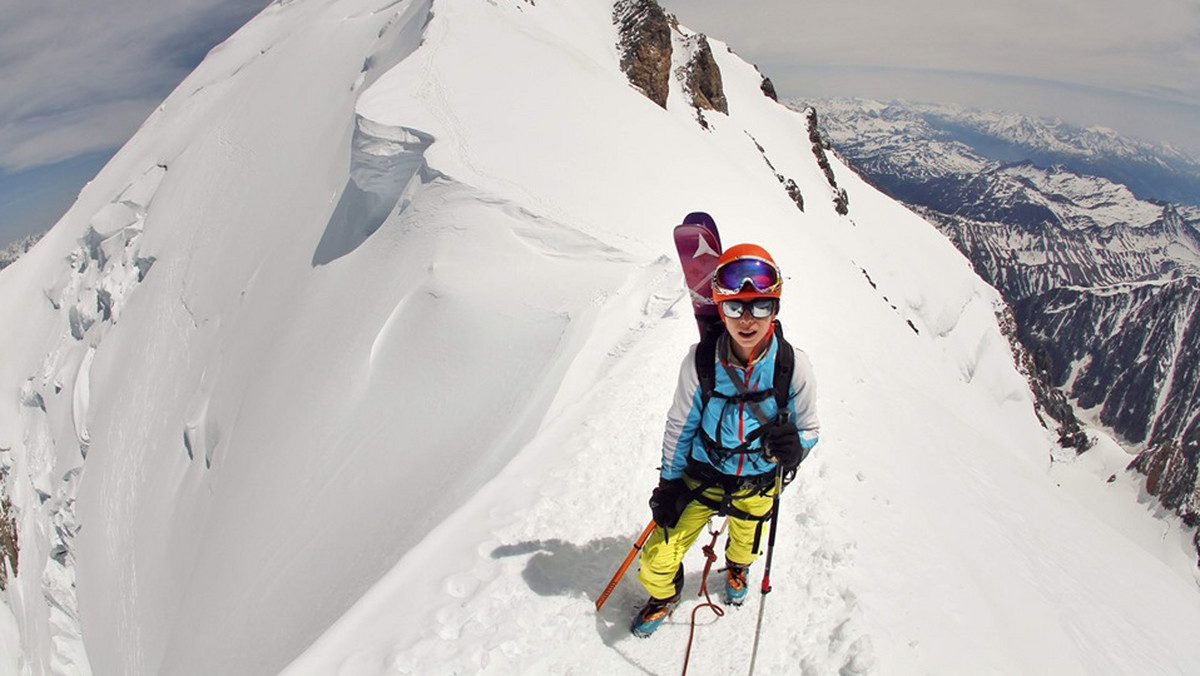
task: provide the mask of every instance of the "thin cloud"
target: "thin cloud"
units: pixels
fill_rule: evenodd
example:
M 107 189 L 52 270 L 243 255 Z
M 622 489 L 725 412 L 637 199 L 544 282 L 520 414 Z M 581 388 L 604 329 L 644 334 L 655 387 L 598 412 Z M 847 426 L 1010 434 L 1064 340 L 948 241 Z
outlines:
M 1083 126 L 1104 126 L 1146 141 L 1168 144 L 1200 159 L 1200 108 L 1193 104 L 1181 103 L 1161 94 L 1152 96 L 1139 92 L 1124 91 L 1046 79 L 956 71 L 881 67 L 799 66 L 792 64 L 768 64 L 764 67 L 781 91 L 797 92 L 791 96 L 805 100 L 836 96 L 953 104 L 989 110 L 1007 111 L 1036 116 L 1057 118 Z
M 886 0 L 815 0 L 798 4 L 792 0 L 744 0 L 735 4 L 722 0 L 663 0 L 663 4 L 686 25 L 725 41 L 750 60 L 855 66 L 892 66 L 989 73 L 1130 89 L 1161 87 L 1182 91 L 1200 104 L 1200 5 L 1193 0 L 1145 0 L 1136 4 L 1118 0 L 988 0 L 948 5 L 941 0 L 917 0 L 900 4 Z
M 206 4 L 192 0 L 126 0 L 98 3 L 81 0 L 44 0 L 34 3 L 17 0 L 0 0 L 0 114 L 0 169 L 9 171 L 59 161 L 79 154 L 113 148 L 122 144 L 161 100 L 190 71 L 208 49 L 266 5 L 266 0 L 225 0 Z
M 941 0 L 913 0 L 902 4 L 885 0 L 812 0 L 802 3 L 791 0 L 660 0 L 683 24 L 724 41 L 771 76 L 783 97 L 838 95 L 952 103 L 1055 116 L 1084 125 L 1101 124 L 1152 140 L 1171 141 L 1196 154 L 1200 140 L 1200 4 L 1192 0 L 1013 0 L 985 0 L 949 5 Z M 837 71 L 837 78 L 821 76 Z

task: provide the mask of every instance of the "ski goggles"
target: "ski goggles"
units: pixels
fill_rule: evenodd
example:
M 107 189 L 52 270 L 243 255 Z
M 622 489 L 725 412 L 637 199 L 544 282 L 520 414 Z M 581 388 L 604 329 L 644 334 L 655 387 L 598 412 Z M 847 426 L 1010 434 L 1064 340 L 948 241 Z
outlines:
M 732 319 L 741 318 L 748 309 L 752 317 L 756 319 L 767 319 L 779 309 L 779 299 L 771 298 L 758 298 L 747 301 L 724 301 L 720 303 L 721 312 L 726 317 Z
M 782 279 L 778 268 L 766 260 L 754 257 L 746 257 L 732 260 L 722 265 L 715 271 L 712 286 L 715 294 L 729 296 L 739 294 L 748 283 L 756 292 L 766 295 L 771 294 L 777 295 L 781 287 Z

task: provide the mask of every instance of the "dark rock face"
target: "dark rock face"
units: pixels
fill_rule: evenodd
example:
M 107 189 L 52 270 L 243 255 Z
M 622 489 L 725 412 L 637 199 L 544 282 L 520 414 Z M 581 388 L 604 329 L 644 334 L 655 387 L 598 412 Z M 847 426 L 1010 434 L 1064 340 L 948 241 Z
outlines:
M 618 0 L 614 7 L 613 18 L 620 34 L 621 67 L 632 84 L 658 105 L 665 108 L 668 96 L 672 56 L 671 25 L 667 13 L 653 0 Z
M 1052 382 L 1044 354 L 1034 352 L 1025 347 L 1026 343 L 1021 339 L 1018 321 L 1012 308 L 1006 304 L 997 314 L 998 323 L 1013 350 L 1018 369 L 1029 383 L 1035 398 L 1035 407 L 1043 426 L 1056 428 L 1059 444 L 1065 448 L 1074 448 L 1078 452 L 1086 451 L 1092 444 L 1075 415 L 1074 410 L 1064 393 Z
M 778 97 L 772 81 L 767 76 L 763 76 L 760 88 L 764 95 L 773 100 L 778 102 Z
M 1125 285 L 1102 289 L 1060 288 L 1018 302 L 1018 320 L 1024 342 L 1044 354 L 1053 384 L 1062 387 L 1084 409 L 1098 408 L 1099 420 L 1132 443 L 1159 446 L 1177 442 L 1185 449 L 1200 449 L 1200 421 L 1195 414 L 1197 402 L 1197 358 L 1200 353 L 1200 279 L 1185 278 L 1160 284 Z
M 695 112 L 697 121 L 702 127 L 709 128 L 703 112 L 712 111 L 728 115 L 728 103 L 724 93 L 722 76 L 707 37 L 702 34 L 692 34 L 683 37 L 674 17 L 663 10 L 655 0 L 618 0 L 614 7 L 613 20 L 619 31 L 619 48 L 621 55 L 621 67 L 632 85 L 661 107 L 667 108 L 672 69 Z M 673 42 L 679 47 L 679 54 L 674 53 Z
M 0 494 L 0 591 L 7 588 L 7 571 L 10 566 L 15 575 L 18 571 L 19 557 L 18 552 L 16 522 L 11 503 L 7 495 Z
M 836 213 L 843 215 L 848 215 L 849 198 L 846 191 L 838 187 L 831 165 L 825 152 L 832 147 L 823 137 L 820 131 L 817 114 L 814 108 L 810 107 L 804 110 L 809 138 L 811 143 L 811 149 L 833 192 L 833 199 Z
M 691 93 L 693 107 L 702 110 L 711 110 L 728 114 L 728 104 L 723 89 L 723 84 L 720 70 L 714 58 L 713 53 L 706 36 L 700 34 L 690 37 L 691 56 L 683 71 L 684 90 Z
M 1198 459 L 1199 455 L 1194 447 L 1190 452 L 1172 444 L 1145 450 L 1135 458 L 1129 467 L 1146 475 L 1146 488 L 1150 494 L 1156 496 L 1164 506 L 1175 511 L 1189 527 L 1200 524 L 1200 492 L 1196 483 Z M 1200 530 L 1193 540 L 1200 551 Z

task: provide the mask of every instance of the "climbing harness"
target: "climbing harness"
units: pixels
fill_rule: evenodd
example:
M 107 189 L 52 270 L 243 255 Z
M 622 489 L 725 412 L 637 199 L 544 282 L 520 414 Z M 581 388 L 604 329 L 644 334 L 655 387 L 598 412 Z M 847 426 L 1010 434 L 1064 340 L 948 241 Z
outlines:
M 702 412 L 714 397 L 723 400 L 714 438 L 702 425 L 698 431 L 706 452 L 718 464 L 735 455 L 749 455 L 763 453 L 763 444 L 753 447 L 773 421 L 762 409 L 761 403 L 773 398 L 776 404 L 777 419 L 782 421 L 787 414 L 791 382 L 795 369 L 794 350 L 784 337 L 781 324 L 776 320 L 772 329 L 777 345 L 772 388 L 758 391 L 749 390 L 736 370 L 722 358 L 717 358 L 728 351 L 729 336 L 722 325 L 716 324 L 705 332 L 696 350 L 694 362 L 699 383 L 700 405 Z M 722 423 L 732 406 L 745 406 L 759 423 L 758 428 L 750 432 L 737 446 L 725 447 L 722 438 Z M 716 371 L 718 363 L 735 389 L 733 395 L 716 390 Z

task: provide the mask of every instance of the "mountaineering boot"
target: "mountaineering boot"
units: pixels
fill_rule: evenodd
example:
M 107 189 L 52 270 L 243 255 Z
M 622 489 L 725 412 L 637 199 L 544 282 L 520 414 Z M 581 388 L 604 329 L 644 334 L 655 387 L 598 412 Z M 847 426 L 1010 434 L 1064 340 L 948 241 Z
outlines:
M 631 626 L 631 633 L 640 638 L 647 638 L 661 625 L 664 620 L 672 614 L 680 602 L 684 581 L 684 567 L 680 564 L 673 578 L 674 595 L 665 599 L 651 597 L 635 617 Z
M 658 599 L 651 597 L 635 617 L 631 626 L 631 633 L 640 638 L 647 638 L 672 614 L 680 602 L 681 594 L 677 593 L 668 599 Z
M 723 593 L 725 605 L 739 606 L 743 604 L 747 593 L 747 573 L 750 566 L 737 564 L 727 561 L 726 570 L 726 578 Z

